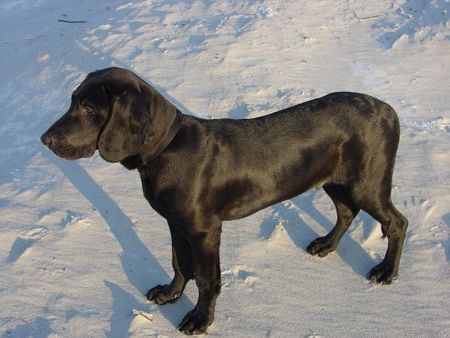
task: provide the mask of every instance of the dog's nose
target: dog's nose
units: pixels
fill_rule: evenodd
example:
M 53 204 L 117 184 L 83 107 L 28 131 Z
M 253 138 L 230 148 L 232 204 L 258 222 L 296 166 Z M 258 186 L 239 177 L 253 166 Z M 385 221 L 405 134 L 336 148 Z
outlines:
M 41 137 L 41 142 L 48 147 L 50 147 L 54 140 L 54 137 L 48 134 L 50 133 L 46 132 Z

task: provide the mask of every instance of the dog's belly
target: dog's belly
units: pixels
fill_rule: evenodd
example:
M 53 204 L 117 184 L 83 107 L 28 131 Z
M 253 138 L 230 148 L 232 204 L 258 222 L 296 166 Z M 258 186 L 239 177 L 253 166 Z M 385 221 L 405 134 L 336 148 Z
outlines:
M 337 163 L 331 157 L 328 162 L 316 167 L 314 171 L 305 171 L 300 162 L 297 167 L 279 174 L 273 175 L 267 174 L 249 178 L 233 179 L 214 190 L 214 207 L 219 217 L 223 220 L 230 220 L 242 218 L 252 214 L 266 207 L 294 197 L 314 187 L 320 187 L 333 179 L 333 173 L 337 167 Z
M 278 191 L 272 191 L 268 193 L 261 192 L 257 189 L 244 193 L 234 198 L 230 198 L 227 202 L 221 205 L 219 215 L 220 219 L 225 220 L 225 221 L 243 218 L 252 214 L 266 207 L 288 199 L 300 194 L 310 188 L 310 187 L 294 190 L 292 190 L 288 193 L 282 190 Z
M 233 177 L 215 186 L 210 196 L 217 215 L 223 220 L 229 220 L 242 218 L 273 204 L 292 198 L 314 187 L 318 188 L 334 180 L 335 173 L 339 170 L 341 157 L 337 145 L 327 145 L 326 147 L 318 146 L 308 148 L 296 152 L 300 156 L 286 157 L 284 161 L 274 161 L 268 166 L 261 165 L 260 169 L 249 172 L 245 170 L 237 170 L 242 174 L 237 177 Z

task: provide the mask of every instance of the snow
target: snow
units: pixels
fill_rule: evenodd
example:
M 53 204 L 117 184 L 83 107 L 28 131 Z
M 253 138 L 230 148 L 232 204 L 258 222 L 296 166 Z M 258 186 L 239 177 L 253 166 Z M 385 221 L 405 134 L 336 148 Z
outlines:
M 393 201 L 410 221 L 398 280 L 391 286 L 375 286 L 365 279 L 366 273 L 383 258 L 387 242 L 381 238 L 380 226 L 366 214 L 360 214 L 342 240 L 336 252 L 323 259 L 306 254 L 307 243 L 330 230 L 335 220 L 335 211 L 327 196 L 316 190 L 271 207 L 239 221 L 225 222 L 221 250 L 223 291 L 218 301 L 215 324 L 209 331 L 209 336 L 258 337 L 450 336 L 450 207 L 450 81 L 449 0 L 329 0 L 307 1 L 244 0 L 200 1 L 175 0 L 133 1 L 3 0 L 0 5 L 0 145 L 0 334 L 4 337 L 113 337 L 182 336 L 175 327 L 194 304 L 198 293 L 192 281 L 178 303 L 159 307 L 145 300 L 144 294 L 153 285 L 168 282 L 172 276 L 170 238 L 166 222 L 148 206 L 142 195 L 138 174 L 105 162 L 98 157 L 72 162 L 57 158 L 41 145 L 38 137 L 67 109 L 70 93 L 89 72 L 114 65 L 132 69 L 158 88 L 185 113 L 205 118 L 242 118 L 260 116 L 330 92 L 347 90 L 369 93 L 391 104 L 400 115 L 402 131 L 394 178 Z M 57 20 L 86 22 L 69 23 Z

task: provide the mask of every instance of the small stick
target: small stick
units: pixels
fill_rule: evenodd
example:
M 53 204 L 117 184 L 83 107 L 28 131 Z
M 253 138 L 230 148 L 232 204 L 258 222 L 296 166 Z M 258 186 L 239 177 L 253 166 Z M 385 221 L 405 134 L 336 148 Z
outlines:
M 150 321 L 153 321 L 154 315 L 150 313 L 146 313 L 146 312 L 134 309 L 133 310 L 132 312 L 134 316 L 140 316 Z
M 76 21 L 68 20 L 58 19 L 58 22 L 67 23 L 75 23 L 73 24 L 80 23 L 85 23 L 88 21 L 82 20 Z
M 356 16 L 357 18 L 361 20 L 374 18 L 379 17 L 379 14 L 375 15 L 363 17 L 360 17 Z

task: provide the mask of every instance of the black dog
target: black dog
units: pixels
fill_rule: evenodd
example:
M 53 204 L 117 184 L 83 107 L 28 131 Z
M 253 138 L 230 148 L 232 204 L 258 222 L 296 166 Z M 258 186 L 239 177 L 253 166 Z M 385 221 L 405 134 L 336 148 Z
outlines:
M 361 208 L 381 223 L 383 233 L 388 239 L 388 248 L 383 262 L 372 269 L 367 276 L 374 282 L 389 284 L 396 277 L 408 221 L 393 205 L 390 196 L 394 163 L 399 140 L 399 122 L 395 111 L 387 104 L 367 95 L 352 93 L 334 93 L 260 118 L 241 120 L 222 119 L 206 120 L 184 115 L 147 83 L 129 71 L 117 68 L 110 68 L 89 74 L 85 81 L 74 91 L 69 111 L 40 138 L 57 155 L 66 159 L 76 159 L 92 156 L 97 149 L 104 160 L 111 162 L 119 162 L 129 169 L 138 169 L 145 197 L 153 208 L 167 220 L 172 237 L 174 278 L 169 285 L 159 285 L 148 291 L 147 298 L 159 304 L 176 301 L 181 295 L 188 281 L 194 278 L 199 290 L 198 301 L 194 309 L 185 316 L 178 328 L 186 334 L 202 333 L 213 323 L 216 300 L 221 288 L 219 254 L 219 247 L 222 221 L 239 219 L 270 205 L 293 197 L 313 187 L 323 187 L 335 204 L 337 211 L 337 223 L 330 233 L 313 241 L 306 250 L 313 255 L 324 256 L 335 249 L 340 239 Z

